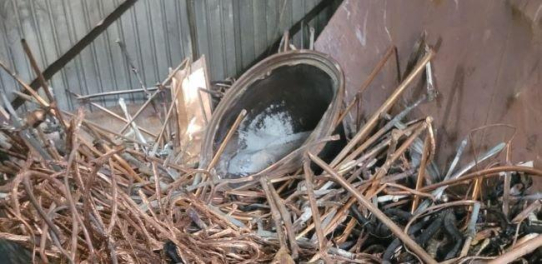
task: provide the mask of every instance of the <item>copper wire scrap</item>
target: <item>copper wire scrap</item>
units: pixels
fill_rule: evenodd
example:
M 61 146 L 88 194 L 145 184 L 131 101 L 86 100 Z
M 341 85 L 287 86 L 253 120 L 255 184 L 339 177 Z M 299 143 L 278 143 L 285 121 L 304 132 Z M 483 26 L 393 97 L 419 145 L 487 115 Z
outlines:
M 508 153 L 506 160 L 500 160 L 498 154 L 505 149 L 509 152 L 512 139 L 475 150 L 475 138 L 469 136 L 460 144 L 455 158 L 443 170 L 434 164 L 433 158 L 438 152 L 431 117 L 407 119 L 412 110 L 438 95 L 429 64 L 436 54 L 424 41 L 419 43 L 397 88 L 367 120 L 354 130 L 345 132 L 349 140 L 330 158 L 324 158 L 321 151 L 325 145 L 343 136 L 336 128 L 355 119 L 352 114 L 362 93 L 371 87 L 371 83 L 397 50 L 390 47 L 353 100 L 342 107 L 344 87 L 335 87 L 338 105 L 333 104 L 325 114 L 325 124 L 317 127 L 318 136 L 306 136 L 298 147 L 260 171 L 229 179 L 217 168 L 229 150 L 227 145 L 234 140 L 253 113 L 241 104 L 237 112 L 219 106 L 220 115 L 231 115 L 231 120 L 221 123 L 211 118 L 208 122 L 216 131 L 221 124 L 222 138 L 204 143 L 201 163 L 188 162 L 187 144 L 182 144 L 178 119 L 179 96 L 183 91 L 169 88 L 172 82 L 183 83 L 191 64 L 185 60 L 156 87 L 147 88 L 139 77 L 141 88 L 148 96 L 142 107 L 133 115 L 125 108 L 124 116 L 105 110 L 122 124 L 119 132 L 87 120 L 83 109 L 72 114 L 57 108 L 54 95 L 41 96 L 0 61 L 0 65 L 31 95 L 21 96 L 38 108 L 22 119 L 3 95 L 3 101 L 10 119 L 0 126 L 0 248 L 19 252 L 23 262 L 48 263 L 302 263 L 322 261 L 326 263 L 467 263 L 473 260 L 488 260 L 499 263 L 521 259 L 533 263 L 542 259 L 541 244 L 540 195 L 529 193 L 533 176 L 542 176 L 542 171 L 525 164 L 513 165 Z M 289 68 L 288 54 L 307 60 L 315 57 L 342 84 L 343 72 L 322 54 L 304 50 L 285 51 L 255 67 L 266 76 L 274 74 L 268 68 L 277 57 Z M 425 71 L 429 93 L 402 107 L 397 103 L 402 95 Z M 158 134 L 136 119 L 149 104 L 163 114 Z M 246 77 L 240 77 L 241 83 L 233 82 L 227 93 L 198 87 L 198 93 L 218 94 L 227 100 L 252 82 Z M 285 36 L 281 50 L 290 50 L 289 37 Z M 502 125 L 483 128 L 497 132 Z M 88 99 L 101 95 L 76 95 Z M 156 104 L 158 97 L 165 100 Z

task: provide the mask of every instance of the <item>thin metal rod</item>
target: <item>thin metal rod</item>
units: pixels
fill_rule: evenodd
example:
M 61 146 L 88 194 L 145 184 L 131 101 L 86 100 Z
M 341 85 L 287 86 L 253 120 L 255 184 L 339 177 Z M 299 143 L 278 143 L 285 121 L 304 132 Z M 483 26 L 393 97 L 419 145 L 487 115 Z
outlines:
M 289 37 L 289 31 L 285 31 L 284 34 L 284 44 L 283 48 L 284 46 L 283 52 L 289 51 L 288 50 L 290 42 Z
M 165 118 L 164 123 L 155 141 L 156 146 L 159 144 L 165 132 L 167 127 L 172 113 L 175 105 L 175 102 L 179 92 L 182 92 L 182 88 L 178 88 L 180 89 L 175 89 L 175 91 L 173 95 L 172 96 L 172 100 L 169 108 L 166 114 Z M 180 80 L 181 84 L 182 83 L 185 77 L 184 75 Z
M 512 262 L 517 259 L 522 257 L 522 256 L 526 255 L 540 247 L 542 247 L 542 235 L 539 234 L 538 236 L 518 246 L 514 249 L 504 254 L 489 262 L 487 263 L 489 264 L 508 263 Z
M 98 97 L 106 96 L 110 96 L 124 94 L 137 93 L 141 92 L 145 92 L 145 90 L 141 89 L 133 89 L 129 90 L 122 90 L 106 92 L 98 93 L 82 96 L 77 96 L 76 99 L 79 100 L 86 100 Z M 157 86 L 153 86 L 155 87 L 147 87 L 146 90 L 149 91 L 155 91 L 159 89 Z M 166 88 L 168 88 L 167 85 Z
M 120 130 L 119 134 L 122 134 L 132 123 L 151 102 L 161 91 L 160 89 L 156 91 L 155 91 L 140 108 L 128 123 Z M 160 84 L 161 87 L 165 86 L 173 77 L 177 71 L 181 69 L 188 61 L 188 59 L 185 59 L 180 65 L 171 72 L 167 78 Z
M 227 145 L 227 144 L 231 139 L 237 130 L 237 129 L 241 123 L 244 119 L 247 113 L 247 110 L 243 109 L 239 114 L 237 118 L 228 132 L 228 133 L 211 161 L 208 166 L 207 169 L 208 170 L 212 169 L 216 164 L 224 151 Z
M 25 39 L 22 39 L 21 42 L 24 50 L 36 75 L 37 75 L 37 79 L 41 86 L 42 86 L 45 93 L 49 100 L 50 106 L 54 109 L 54 114 L 62 127 L 67 128 L 66 124 L 62 116 L 62 114 L 58 106 L 54 97 L 49 89 L 47 82 L 40 69 Z
M 217 164 L 219 159 L 224 151 L 228 143 L 231 139 L 244 119 L 247 113 L 247 110 L 243 109 L 239 114 L 231 127 L 222 143 L 220 145 L 206 169 L 207 172 L 210 172 L 213 167 Z M 197 174 L 194 180 L 194 186 L 200 183 L 200 174 Z M 196 196 L 199 196 L 201 188 L 196 191 Z M 203 193 L 206 191 L 207 185 L 205 185 L 203 189 Z M 204 176 L 202 180 L 206 180 Z M 212 199 L 211 195 L 208 199 Z M 203 175 L 206 176 L 207 174 Z
M 270 183 L 268 183 L 266 178 L 261 178 L 260 183 L 268 201 L 271 213 L 271 216 L 275 225 L 278 240 L 281 248 L 287 248 L 286 236 L 284 232 L 281 222 L 282 223 L 279 210 L 275 200 L 272 195 L 269 186 Z
M 325 236 L 321 227 L 321 219 L 316 200 L 314 193 L 313 179 L 314 175 L 310 167 L 310 163 L 308 160 L 304 162 L 305 181 L 305 185 L 307 192 L 312 213 L 313 222 L 316 229 L 316 233 L 318 240 L 318 247 L 321 255 L 325 259 L 327 254 L 326 247 L 326 240 Z
M 415 190 L 417 191 L 422 187 L 425 176 L 426 164 L 427 166 L 430 149 L 429 147 L 430 143 L 430 139 L 428 134 L 426 137 L 424 141 L 424 145 L 420 164 L 418 172 Z M 411 212 L 414 213 L 419 203 L 420 197 L 421 196 L 415 195 L 414 194 L 414 199 L 412 203 L 412 205 Z
M 434 53 L 431 49 L 421 60 L 416 66 L 415 68 L 407 77 L 397 88 L 393 93 L 381 106 L 366 123 L 361 129 L 347 145 L 336 157 L 331 164 L 332 168 L 333 167 L 338 164 L 341 160 L 347 156 L 349 152 L 353 149 L 356 144 L 364 140 L 369 134 L 377 124 L 382 114 L 386 113 L 393 105 L 399 98 L 399 97 L 406 89 L 413 80 L 419 74 L 425 69 L 425 65 L 431 60 L 434 55 Z
M 87 120 L 83 120 L 83 124 L 91 126 L 106 133 L 109 133 L 119 137 L 127 141 L 139 144 L 144 146 L 151 147 L 149 144 L 146 144 L 136 139 L 132 139 L 108 129 L 101 126 L 91 121 Z M 63 111 L 64 114 L 69 116 L 73 116 L 73 114 L 66 111 Z
M 126 123 L 130 122 L 129 121 L 123 117 L 104 107 L 99 104 L 92 102 L 89 103 L 94 106 L 108 114 L 117 119 L 122 121 Z M 144 128 L 140 127 L 139 128 L 140 130 L 145 133 L 155 138 L 157 137 L 157 135 Z
M 133 72 L 137 79 L 141 87 L 141 89 L 143 89 L 147 96 L 150 96 L 150 94 L 146 87 L 142 78 L 138 70 L 129 54 L 125 45 L 121 40 L 117 40 L 116 42 L 119 46 L 129 65 L 132 72 Z
M 523 172 L 528 174 L 532 176 L 542 177 L 542 170 L 539 170 L 522 166 L 501 166 L 482 170 L 463 175 L 461 177 L 448 180 L 430 185 L 423 187 L 418 191 L 425 192 L 439 188 L 439 187 L 456 185 L 463 182 L 468 181 L 475 179 L 479 177 L 490 177 L 499 175 L 500 172 Z
M 91 44 L 94 40 L 112 24 L 133 5 L 138 1 L 136 0 L 125 0 L 113 11 L 110 13 L 82 38 L 61 56 L 46 68 L 42 73 L 45 79 L 49 79 L 51 78 L 74 58 L 86 47 Z M 13 107 L 16 109 L 24 103 L 24 99 L 17 97 L 12 102 Z M 34 90 L 38 90 L 41 86 L 37 79 L 33 80 L 29 85 Z M 24 93 L 28 93 L 28 90 L 25 90 Z
M 386 63 L 393 54 L 397 52 L 397 50 L 395 46 L 390 46 L 382 58 L 374 68 L 365 81 L 361 86 L 354 98 L 349 104 L 339 118 L 337 122 L 339 123 L 343 121 L 343 120 L 357 102 L 359 101 L 360 95 L 362 93 L 366 90 L 383 68 L 384 67 Z
M 27 84 L 16 74 L 8 68 L 5 64 L 0 61 L 0 67 L 4 69 L 7 73 L 11 75 L 14 80 L 20 85 L 24 88 L 25 94 L 29 94 L 36 99 L 37 102 L 43 107 L 49 107 L 49 103 L 42 98 L 34 89 Z M 16 109 L 15 105 L 13 109 Z
M 427 127 L 428 122 L 431 122 L 431 117 L 427 117 L 428 121 L 422 123 L 418 125 L 418 126 L 414 131 L 400 146 L 397 150 L 392 153 L 381 168 L 379 168 L 374 177 L 376 180 L 381 179 L 385 175 L 386 175 L 389 169 L 394 162 L 401 157 L 406 150 L 411 146 L 414 141 Z
M 412 105 L 405 108 L 402 112 L 398 114 L 392 119 L 383 127 L 366 140 L 356 149 L 344 159 L 339 163 L 339 165 L 348 163 L 349 161 L 353 160 L 364 151 L 371 145 L 378 140 L 389 130 L 395 126 L 409 113 L 421 103 L 424 99 L 422 98 L 416 102 Z
M 27 56 L 29 60 L 31 66 L 37 76 L 37 79 L 41 86 L 44 87 L 44 91 L 50 103 L 54 102 L 54 98 L 52 95 L 47 84 L 47 83 L 40 70 L 36 60 L 31 51 L 25 39 L 22 39 L 21 42 L 23 49 Z
M 327 164 L 319 158 L 312 153 L 308 153 L 310 159 L 332 176 L 333 179 L 349 192 L 357 199 L 359 203 L 369 210 L 373 215 L 389 228 L 391 232 L 395 234 L 405 245 L 415 253 L 422 259 L 424 263 L 436 264 L 437 262 L 420 246 L 398 226 L 368 200 L 361 194 L 350 184 L 343 178 L 338 174 Z

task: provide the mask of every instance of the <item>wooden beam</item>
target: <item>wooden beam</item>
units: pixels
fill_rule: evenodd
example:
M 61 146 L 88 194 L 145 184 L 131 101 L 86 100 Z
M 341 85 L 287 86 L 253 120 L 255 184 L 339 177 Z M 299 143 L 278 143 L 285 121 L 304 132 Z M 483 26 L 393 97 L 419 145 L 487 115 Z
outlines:
M 126 0 L 100 22 L 86 35 L 73 46 L 65 53 L 45 69 L 42 74 L 45 79 L 48 80 L 54 76 L 59 71 L 68 63 L 73 59 L 85 48 L 91 43 L 114 22 L 134 4 L 138 0 Z M 25 100 L 17 95 L 12 102 L 12 107 L 16 109 L 24 104 Z M 38 90 L 41 86 L 37 77 L 29 84 L 34 90 Z M 22 90 L 21 92 L 28 94 L 28 91 Z

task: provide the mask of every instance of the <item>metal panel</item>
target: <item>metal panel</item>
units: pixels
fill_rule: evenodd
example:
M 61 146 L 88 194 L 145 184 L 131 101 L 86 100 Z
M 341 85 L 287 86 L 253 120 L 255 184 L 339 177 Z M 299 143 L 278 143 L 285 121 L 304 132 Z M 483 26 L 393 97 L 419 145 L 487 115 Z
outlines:
M 246 67 L 252 62 L 256 55 L 254 44 L 254 23 L 253 4 L 253 0 L 240 0 L 239 7 L 239 18 L 240 22 L 239 24 L 240 30 L 241 52 L 242 68 Z M 209 65 L 213 65 L 212 63 Z
M 267 29 L 265 16 L 266 10 L 266 1 L 254 1 L 253 5 L 254 23 L 254 48 L 257 55 L 267 48 Z
M 446 168 L 455 154 L 457 147 L 464 138 L 470 136 L 468 145 L 461 162 L 469 162 L 474 159 L 473 152 L 482 153 L 496 144 L 513 138 L 509 155 L 511 163 L 533 160 L 536 167 L 542 168 L 542 145 L 539 141 L 542 137 L 542 92 L 542 74 L 540 40 L 535 37 L 542 32 L 527 16 L 520 15 L 505 1 L 492 1 L 490 7 L 479 1 L 444 1 L 440 4 L 424 0 L 398 1 L 392 4 L 381 1 L 363 1 L 347 0 L 342 4 L 316 43 L 316 49 L 330 54 L 340 63 L 346 77 L 347 101 L 350 101 L 390 45 L 397 46 L 400 65 L 403 72 L 414 45 L 422 30 L 427 32 L 428 42 L 438 51 L 432 63 L 439 95 L 434 102 L 422 104 L 417 111 L 412 112 L 413 119 L 433 115 L 438 149 L 435 157 L 439 167 Z M 391 59 L 363 95 L 361 102 L 363 118 L 374 112 L 397 86 L 397 74 L 395 60 Z M 420 97 L 426 88 L 417 79 L 403 95 L 399 105 L 409 105 Z M 514 127 L 495 126 L 491 124 L 506 124 Z M 487 128 L 473 133 L 474 128 Z
M 49 81 L 62 109 L 73 109 L 82 105 L 68 91 L 82 95 L 109 91 L 140 88 L 140 84 L 132 72 L 116 41 L 123 41 L 146 86 L 152 86 L 163 79 L 171 68 L 176 66 L 186 57 L 191 55 L 192 43 L 197 43 L 196 56 L 207 55 L 212 80 L 219 80 L 236 75 L 254 61 L 268 46 L 281 37 L 283 31 L 299 20 L 322 0 L 139 0 L 134 6 Z M 119 5 L 124 0 L 0 0 L 0 59 L 28 83 L 35 78 L 20 44 L 21 39 L 25 37 L 42 70 L 57 59 Z M 12 98 L 12 91 L 20 89 L 8 74 L 0 70 L 0 89 Z M 196 40 L 191 39 L 188 17 L 189 10 L 194 11 Z M 112 96 L 94 101 L 109 106 L 117 104 L 118 96 Z M 143 94 L 123 96 L 133 102 L 144 100 Z M 309 24 L 324 23 L 328 19 L 316 18 Z M 301 36 L 293 36 L 294 44 L 300 45 Z M 194 8 L 188 8 L 186 4 L 192 4 Z
M 235 75 L 238 71 L 238 60 L 236 56 L 236 52 L 235 25 L 233 6 L 233 0 L 220 0 L 221 5 L 222 25 L 222 34 L 224 58 L 225 68 L 226 69 L 225 76 L 231 76 Z M 216 63 L 212 65 L 214 66 Z
M 221 13 L 220 0 L 206 0 L 207 7 L 208 33 L 208 38 L 211 40 L 209 44 L 209 53 L 208 57 L 210 61 L 214 62 L 210 68 L 210 72 L 211 76 L 225 76 L 225 69 L 224 54 L 225 56 L 224 47 L 224 41 L 223 34 Z
M 305 14 L 305 0 L 298 0 L 296 1 L 292 1 L 292 3 L 293 23 L 300 20 Z M 293 44 L 297 47 L 301 47 L 302 42 L 301 40 L 302 36 L 304 36 L 303 32 L 303 28 L 297 35 L 293 37 Z

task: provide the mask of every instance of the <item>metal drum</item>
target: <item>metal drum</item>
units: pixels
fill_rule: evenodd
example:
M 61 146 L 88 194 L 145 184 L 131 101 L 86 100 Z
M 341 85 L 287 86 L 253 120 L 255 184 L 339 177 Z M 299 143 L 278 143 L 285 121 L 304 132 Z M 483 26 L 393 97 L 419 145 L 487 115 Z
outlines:
M 243 109 L 247 110 L 247 115 L 238 128 L 233 138 L 228 141 L 225 149 L 215 167 L 217 178 L 237 178 L 250 175 L 268 173 L 279 169 L 283 173 L 300 167 L 303 153 L 308 150 L 314 153 L 320 153 L 326 144 L 311 144 L 311 142 L 319 142 L 332 135 L 336 127 L 344 94 L 344 76 L 338 64 L 327 55 L 309 50 L 295 50 L 274 55 L 262 61 L 243 74 L 228 91 L 216 109 L 206 129 L 201 155 L 200 166 L 206 169 L 237 117 Z

